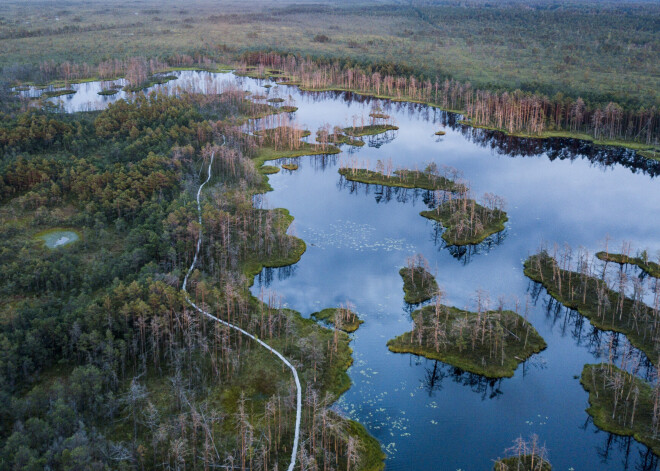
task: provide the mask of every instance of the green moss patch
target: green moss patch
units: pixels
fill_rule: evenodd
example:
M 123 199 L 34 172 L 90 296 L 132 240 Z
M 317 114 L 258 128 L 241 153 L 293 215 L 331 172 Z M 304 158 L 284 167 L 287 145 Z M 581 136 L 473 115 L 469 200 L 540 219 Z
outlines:
M 265 175 L 278 173 L 280 170 L 280 168 L 276 166 L 264 165 L 259 168 L 259 169 L 261 173 Z
M 410 304 L 417 304 L 431 299 L 438 292 L 438 286 L 434 276 L 422 267 L 417 266 L 415 267 L 405 267 L 398 271 L 404 282 L 403 289 L 405 294 L 404 301 Z
M 298 165 L 296 164 L 283 164 L 282 167 L 283 168 L 290 171 L 294 171 L 298 169 Z

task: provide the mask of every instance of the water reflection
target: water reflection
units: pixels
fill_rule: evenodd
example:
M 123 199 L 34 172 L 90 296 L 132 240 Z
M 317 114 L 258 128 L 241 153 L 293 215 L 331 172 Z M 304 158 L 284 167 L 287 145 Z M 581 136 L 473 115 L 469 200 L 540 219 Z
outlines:
M 501 387 L 503 379 L 499 378 L 489 378 L 468 372 L 461 369 L 441 362 L 436 360 L 427 360 L 423 357 L 411 354 L 410 357 L 413 364 L 417 366 L 431 362 L 434 366 L 424 366 L 423 371 L 423 376 L 420 380 L 421 387 L 427 392 L 429 397 L 434 397 L 435 393 L 441 391 L 443 387 L 443 381 L 447 379 L 456 384 L 464 386 L 480 396 L 481 400 L 488 400 L 497 398 L 503 394 Z
M 589 416 L 586 420 L 583 428 L 584 430 L 593 429 L 596 435 L 605 435 L 602 445 L 596 445 L 596 451 L 602 463 L 620 464 L 622 470 L 649 471 L 658 471 L 660 462 L 657 456 L 652 453 L 650 449 L 637 447 L 635 440 L 631 437 L 622 436 L 603 431 L 597 428 L 593 423 L 593 419 Z
M 269 267 L 264 268 L 255 278 L 255 283 L 258 288 L 269 288 L 275 279 L 279 281 L 283 281 L 291 277 L 296 273 L 297 265 L 293 265 L 273 268 Z
M 400 113 L 405 112 L 410 116 L 416 116 L 427 122 L 431 122 L 461 133 L 468 141 L 492 150 L 498 154 L 513 157 L 531 157 L 545 155 L 551 161 L 585 159 L 601 169 L 618 164 L 635 172 L 639 171 L 650 176 L 660 175 L 660 162 L 639 156 L 636 151 L 620 147 L 602 146 L 586 141 L 569 138 L 550 138 L 546 139 L 514 137 L 499 131 L 475 128 L 462 123 L 463 115 L 445 111 L 421 103 L 392 102 L 349 92 L 301 92 L 302 95 L 314 102 L 337 98 L 350 105 L 357 103 L 366 105 L 377 104 L 387 113 Z
M 367 196 L 373 195 L 376 202 L 386 204 L 393 201 L 401 203 L 411 203 L 414 205 L 421 200 L 423 204 L 429 208 L 433 208 L 434 192 L 427 190 L 415 188 L 410 188 L 396 187 L 377 184 L 369 184 L 346 179 L 345 176 L 341 175 L 337 184 L 337 188 L 341 190 L 347 190 L 350 194 L 357 195 L 361 194 Z
M 431 239 L 436 247 L 440 250 L 446 249 L 452 256 L 464 265 L 469 264 L 475 255 L 485 254 L 497 247 L 503 244 L 507 236 L 507 229 L 491 235 L 478 244 L 471 244 L 460 246 L 447 244 L 442 237 L 444 229 L 439 222 L 434 222 L 431 235 Z
M 566 307 L 549 295 L 543 286 L 539 283 L 530 281 L 529 291 L 533 304 L 541 303 L 544 308 L 546 317 L 553 327 L 557 327 L 562 337 L 569 336 L 574 340 L 576 345 L 587 349 L 596 361 L 607 361 L 611 358 L 614 363 L 620 365 L 625 356 L 626 364 L 639 366 L 636 375 L 647 381 L 652 381 L 655 377 L 653 364 L 643 352 L 633 346 L 623 334 L 616 332 L 602 330 L 592 325 L 587 318 L 575 310 Z
M 437 227 L 416 213 L 433 203 L 431 192 L 364 185 L 337 178 L 338 155 L 300 158 L 298 172 L 270 176 L 274 191 L 266 195 L 274 206 L 290 209 L 298 235 L 306 241 L 309 248 L 299 263 L 290 267 L 265 269 L 255 280 L 254 295 L 267 286 L 284 295 L 287 304 L 305 314 L 347 299 L 354 301 L 366 320 L 353 337 L 355 363 L 349 372 L 354 385 L 341 399 L 347 411 L 380 439 L 389 456 L 388 469 L 447 469 L 487 469 L 515 437 L 534 431 L 547 441 L 556 469 L 621 469 L 621 463 L 631 469 L 653 469 L 658 461 L 645 447 L 630 439 L 622 449 L 616 437 L 602 446 L 602 432 L 595 438 L 593 425 L 581 432 L 588 395 L 576 379 L 585 363 L 600 362 L 610 347 L 618 362 L 630 348 L 622 335 L 595 330 L 581 315 L 558 306 L 539 286 L 530 286 L 522 271 L 522 261 L 536 250 L 541 239 L 584 246 L 593 251 L 608 233 L 615 239 L 633 240 L 637 247 L 655 246 L 660 228 L 654 204 L 658 183 L 646 177 L 659 174 L 660 163 L 637 157 L 633 151 L 603 147 L 568 139 L 521 139 L 460 125 L 461 116 L 418 104 L 392 102 L 346 93 L 307 93 L 282 85 L 266 90 L 263 81 L 187 71 L 189 79 L 201 81 L 198 90 L 211 94 L 225 80 L 263 95 L 295 98 L 297 121 L 313 132 L 328 122 L 339 126 L 355 114 L 367 115 L 371 104 L 380 106 L 401 129 L 389 136 L 368 137 L 377 146 L 341 147 L 371 162 L 392 158 L 395 164 L 411 168 L 431 161 L 454 166 L 467 175 L 476 190 L 494 192 L 507 198 L 511 224 L 507 230 L 480 246 L 444 247 Z M 385 341 L 408 330 L 410 320 L 401 308 L 403 294 L 398 269 L 405 264 L 406 256 L 422 252 L 438 270 L 438 281 L 451 297 L 449 304 L 465 307 L 478 286 L 497 296 L 534 297 L 528 317 L 550 346 L 520 366 L 513 378 L 493 381 L 414 356 L 390 354 Z M 68 111 L 82 110 L 86 106 L 78 93 L 66 100 Z M 93 94 L 101 108 L 114 99 Z M 448 133 L 440 139 L 433 134 L 442 126 Z M 608 462 L 600 464 L 597 450 L 603 450 Z M 640 357 L 641 375 L 649 376 Z M 465 444 L 473 444 L 474 453 L 467 452 Z M 535 417 L 543 414 L 543 426 Z

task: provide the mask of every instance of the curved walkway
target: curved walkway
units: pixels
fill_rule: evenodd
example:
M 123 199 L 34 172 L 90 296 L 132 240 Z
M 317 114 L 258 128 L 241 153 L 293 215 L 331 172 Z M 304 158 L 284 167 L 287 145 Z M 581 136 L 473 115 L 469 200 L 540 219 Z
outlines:
M 201 192 L 204 186 L 211 179 L 211 169 L 215 154 L 212 153 L 209 165 L 207 178 L 199 187 L 197 194 L 197 207 L 200 227 L 196 250 L 193 261 L 184 279 L 182 287 L 187 302 L 200 313 L 213 320 L 229 327 L 252 339 L 278 357 L 291 371 L 295 380 L 297 397 L 296 419 L 294 441 L 288 471 L 293 471 L 295 465 L 298 446 L 301 417 L 301 386 L 296 368 L 279 352 L 258 338 L 239 327 L 218 318 L 198 307 L 190 298 L 186 288 L 189 275 L 191 274 L 196 264 L 201 245 L 202 237 L 202 214 L 200 200 Z

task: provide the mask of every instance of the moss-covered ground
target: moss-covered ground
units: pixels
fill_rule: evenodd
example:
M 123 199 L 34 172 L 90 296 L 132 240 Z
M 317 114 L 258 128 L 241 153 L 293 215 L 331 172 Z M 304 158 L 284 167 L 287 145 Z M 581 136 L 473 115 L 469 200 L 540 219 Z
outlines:
M 339 169 L 339 173 L 344 176 L 347 180 L 370 184 L 408 188 L 416 188 L 430 190 L 456 191 L 464 187 L 462 184 L 458 184 L 444 177 L 430 173 L 410 170 L 397 170 L 390 177 L 382 173 L 365 169 L 354 169 L 345 167 Z
M 372 125 L 368 125 L 359 127 L 348 127 L 343 129 L 345 134 L 349 136 L 356 137 L 364 136 L 381 134 L 391 130 L 399 130 L 398 126 L 387 124 L 376 124 Z
M 410 304 L 416 304 L 421 303 L 430 299 L 438 292 L 438 286 L 434 276 L 422 267 L 405 267 L 398 271 L 403 280 L 404 300 Z
M 449 245 L 461 246 L 478 244 L 484 241 L 489 236 L 505 229 L 505 223 L 509 220 L 506 212 L 499 210 L 491 210 L 482 206 L 475 202 L 471 201 L 469 203 L 474 205 L 476 213 L 481 215 L 478 221 L 467 213 L 455 211 L 449 203 L 444 203 L 434 209 L 420 212 L 421 216 L 440 222 L 445 229 L 442 235 L 443 240 Z

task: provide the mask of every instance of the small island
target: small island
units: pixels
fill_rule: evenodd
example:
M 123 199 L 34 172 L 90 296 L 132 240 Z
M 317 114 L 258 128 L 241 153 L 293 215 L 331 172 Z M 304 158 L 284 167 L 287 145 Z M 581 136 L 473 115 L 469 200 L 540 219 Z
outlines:
M 364 321 L 360 319 L 357 314 L 348 307 L 341 306 L 338 308 L 327 308 L 311 314 L 311 317 L 318 321 L 321 321 L 329 325 L 333 326 L 337 329 L 349 333 L 355 332 Z
M 262 165 L 259 169 L 260 172 L 265 175 L 275 174 L 279 172 L 280 168 L 276 166 L 266 165 Z
M 441 361 L 469 372 L 491 378 L 511 377 L 519 364 L 534 354 L 546 348 L 546 343 L 530 323 L 514 311 L 502 310 L 471 312 L 438 303 L 413 311 L 413 330 L 388 341 L 387 345 L 390 350 L 397 353 L 410 353 Z
M 399 272 L 404 282 L 403 289 L 405 294 L 404 299 L 406 303 L 413 304 L 418 304 L 426 301 L 432 298 L 438 291 L 438 285 L 433 275 L 428 270 L 428 264 L 421 254 L 419 254 L 408 259 L 408 266 L 403 268 Z
M 76 93 L 76 90 L 70 89 L 63 89 L 61 90 L 57 90 L 47 91 L 43 92 L 42 96 L 45 98 L 50 98 L 74 94 Z
M 430 165 L 423 171 L 399 169 L 387 175 L 380 171 L 372 171 L 367 169 L 343 167 L 339 169 L 339 173 L 348 180 L 369 184 L 377 184 L 387 186 L 407 188 L 416 188 L 434 191 L 436 190 L 449 191 L 458 191 L 464 188 L 464 185 L 455 182 L 444 176 L 440 175 L 436 167 Z
M 524 264 L 524 273 L 531 279 L 542 284 L 553 298 L 568 308 L 573 309 L 589 319 L 592 324 L 599 329 L 620 332 L 628 338 L 632 345 L 643 351 L 651 362 L 657 362 L 658 357 L 654 339 L 658 332 L 657 314 L 639 299 L 635 301 L 627 296 L 622 296 L 616 291 L 610 289 L 607 282 L 587 272 L 582 273 L 561 268 L 557 261 L 546 252 L 543 251 L 528 258 Z
M 116 94 L 119 93 L 119 90 L 115 88 L 111 88 L 109 89 L 105 89 L 98 92 L 97 94 L 103 96 L 111 96 Z
M 421 216 L 440 222 L 445 229 L 442 235 L 443 240 L 449 245 L 460 246 L 478 244 L 484 241 L 488 236 L 504 230 L 508 217 L 504 209 L 504 203 L 502 199 L 494 195 L 484 195 L 484 206 L 469 197 L 467 191 L 451 197 L 433 209 L 420 212 Z
M 283 168 L 290 171 L 294 171 L 298 169 L 298 166 L 299 165 L 291 163 L 293 164 L 283 164 L 282 167 Z
M 399 130 L 398 126 L 393 125 L 389 124 L 376 124 L 372 125 L 360 126 L 352 127 L 348 127 L 343 129 L 344 133 L 349 136 L 356 137 L 362 136 L 375 135 L 383 133 L 392 130 Z
M 276 160 L 282 158 L 290 158 L 308 155 L 331 154 L 339 153 L 340 149 L 331 145 L 312 144 L 301 140 L 310 135 L 310 131 L 290 126 L 282 126 L 276 128 L 260 130 L 255 132 L 254 135 L 258 149 L 254 157 L 258 164 L 270 160 Z
M 584 365 L 580 382 L 589 394 L 589 401 L 590 407 L 586 410 L 592 418 L 596 426 L 608 432 L 624 436 L 632 436 L 638 441 L 649 447 L 656 455 L 660 453 L 660 436 L 658 435 L 660 422 L 660 409 L 654 406 L 654 397 L 658 397 L 658 387 L 640 379 L 628 372 L 606 363 Z
M 327 128 L 323 128 L 317 131 L 317 136 L 316 140 L 320 143 L 331 143 L 337 145 L 345 144 L 347 145 L 360 147 L 365 145 L 364 141 L 359 139 L 355 139 L 344 134 L 342 128 L 336 127 L 331 131 Z
M 494 471 L 551 471 L 552 467 L 549 462 L 542 459 L 531 454 L 526 455 L 516 456 L 502 459 L 495 462 Z
M 608 262 L 612 262 L 623 265 L 626 264 L 635 265 L 647 274 L 655 278 L 660 278 L 660 264 L 654 262 L 649 260 L 647 252 L 644 251 L 636 257 L 631 257 L 625 254 L 618 254 L 602 251 L 595 254 L 599 259 Z

